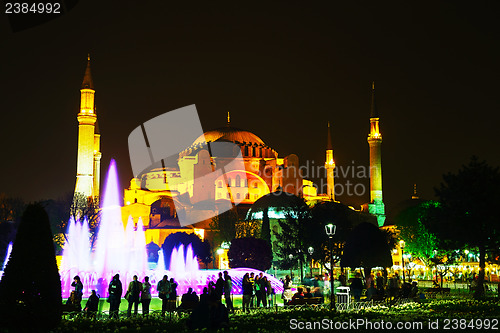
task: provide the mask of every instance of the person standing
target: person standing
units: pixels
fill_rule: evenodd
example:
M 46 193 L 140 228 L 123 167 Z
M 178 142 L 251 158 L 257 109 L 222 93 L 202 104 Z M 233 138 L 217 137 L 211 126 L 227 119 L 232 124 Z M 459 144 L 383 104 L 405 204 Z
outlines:
M 363 282 L 362 282 L 360 273 L 356 273 L 354 279 L 353 277 L 350 286 L 352 293 L 356 302 L 359 302 L 360 300 L 363 288 Z
M 251 286 L 252 294 L 251 293 L 250 305 L 253 309 L 254 306 L 255 292 L 255 283 L 254 274 L 255 273 L 251 272 L 248 279 Z
M 141 299 L 142 307 L 142 314 L 146 317 L 149 313 L 149 308 L 151 301 L 151 285 L 149 281 L 149 277 L 147 276 L 146 276 L 142 285 Z
M 379 271 L 378 273 L 377 271 L 376 282 L 377 294 L 381 297 L 383 298 L 384 296 L 385 291 L 384 288 L 385 282 L 384 284 L 384 279 Z
M 130 318 L 131 314 L 132 304 L 134 307 L 134 316 L 137 316 L 138 312 L 138 307 L 140 298 L 140 294 L 142 290 L 142 285 L 138 280 L 137 274 L 133 276 L 133 281 L 130 282 L 128 287 L 127 292 L 129 295 L 127 301 L 128 299 L 128 305 L 127 316 Z
M 81 311 L 82 309 L 81 304 L 83 293 L 83 285 L 81 281 L 79 276 L 78 275 L 74 277 L 74 280 L 71 285 L 75 288 L 74 291 L 75 291 L 74 296 L 74 303 L 73 303 L 77 310 L 77 311 Z
M 232 286 L 232 279 L 229 275 L 227 271 L 224 271 L 224 288 L 223 286 L 224 291 L 225 301 L 227 309 L 232 313 L 234 313 L 233 303 L 231 298 Z
M 99 298 L 97 295 L 95 290 L 92 290 L 90 295 L 87 301 L 85 309 L 87 318 L 95 318 L 98 310 L 99 302 Z
M 250 281 L 248 272 L 246 273 L 243 278 L 242 282 L 243 300 L 242 307 L 244 313 L 245 311 L 249 312 L 249 310 L 251 299 L 253 292 L 253 287 Z
M 159 281 L 157 287 L 158 292 L 158 296 L 162 301 L 162 315 L 164 315 L 167 310 L 168 304 L 168 299 L 170 292 L 170 284 L 168 280 L 168 276 L 164 275 L 162 280 Z
M 283 299 L 285 303 L 291 299 L 292 295 L 291 296 L 292 281 L 289 275 L 287 275 L 286 274 L 285 279 L 283 282 L 283 290 L 282 299 Z
M 217 300 L 220 301 L 223 293 L 224 287 L 224 281 L 222 272 L 219 272 L 217 282 L 216 280 L 215 287 L 215 295 Z
M 260 295 L 257 295 L 257 307 L 261 306 L 259 300 L 263 302 L 262 303 L 263 307 L 267 307 L 267 290 L 268 284 L 267 277 L 265 276 L 261 276 L 257 282 L 259 286 L 259 291 Z
M 169 302 L 168 311 L 174 311 L 176 307 L 177 293 L 177 287 L 178 285 L 172 277 L 170 280 L 170 289 L 169 298 L 168 296 Z
M 109 298 L 108 300 L 110 304 L 109 317 L 112 318 L 118 319 L 119 317 L 118 313 L 121 300 L 122 292 L 123 294 L 122 284 L 120 280 L 119 279 L 119 274 L 116 274 L 113 278 L 109 285 L 108 290 Z

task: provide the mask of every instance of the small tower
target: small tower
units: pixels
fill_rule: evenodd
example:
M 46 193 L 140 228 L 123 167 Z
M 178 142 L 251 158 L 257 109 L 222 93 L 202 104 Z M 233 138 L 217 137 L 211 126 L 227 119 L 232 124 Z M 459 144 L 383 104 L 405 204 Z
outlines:
M 413 200 L 419 200 L 419 197 L 417 191 L 417 184 L 414 184 L 413 189 L 413 194 L 411 198 Z
M 75 193 L 82 193 L 87 197 L 94 198 L 99 196 L 100 166 L 101 153 L 100 152 L 100 136 L 99 131 L 96 127 L 97 118 L 94 105 L 94 96 L 95 92 L 90 69 L 90 55 L 88 55 L 88 60 L 81 88 L 81 98 L 80 111 L 77 116 L 79 125 L 77 163 L 77 177 L 75 189 Z
M 371 110 L 370 113 L 370 132 L 367 140 L 369 144 L 370 154 L 370 203 L 368 206 L 370 213 L 375 215 L 379 226 L 383 226 L 385 219 L 385 207 L 383 202 L 382 187 L 381 147 L 382 141 L 382 136 L 379 130 L 379 115 L 376 107 L 374 82 L 372 82 Z
M 334 180 L 334 174 L 335 164 L 333 150 L 331 135 L 330 122 L 328 122 L 327 142 L 325 166 L 327 175 L 327 194 L 329 198 L 333 201 L 335 201 Z

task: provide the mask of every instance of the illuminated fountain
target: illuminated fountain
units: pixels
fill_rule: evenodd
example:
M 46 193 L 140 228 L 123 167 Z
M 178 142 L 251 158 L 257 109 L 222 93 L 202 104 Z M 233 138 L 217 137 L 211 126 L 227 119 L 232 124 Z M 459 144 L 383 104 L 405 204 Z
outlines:
M 95 249 L 92 254 L 89 228 L 86 219 L 81 223 L 73 220 L 68 221 L 66 242 L 60 269 L 62 292 L 63 298 L 68 298 L 72 289 L 71 284 L 75 275 L 79 275 L 84 286 L 84 297 L 87 297 L 94 288 L 101 297 L 108 297 L 107 291 L 109 283 L 114 275 L 118 273 L 125 292 L 129 283 L 136 274 L 142 282 L 145 276 L 149 276 L 152 285 L 151 292 L 153 296 L 157 296 L 156 286 L 165 274 L 178 283 L 177 294 L 182 295 L 191 286 L 199 295 L 210 280 L 215 282 L 218 277 L 219 270 L 200 270 L 197 259 L 190 244 L 185 248 L 182 244 L 172 250 L 169 270 L 166 270 L 164 261 L 165 255 L 161 249 L 159 253 L 158 266 L 152 270 L 148 268 L 145 233 L 141 217 L 136 222 L 130 216 L 125 227 L 122 222 L 120 199 L 116 163 L 112 159 L 108 172 L 103 199 L 100 224 L 96 239 Z M 233 280 L 233 294 L 242 294 L 242 279 L 244 274 L 252 272 L 258 275 L 260 271 L 246 268 L 228 270 Z M 282 293 L 282 284 L 271 275 L 265 274 L 270 281 L 276 293 Z

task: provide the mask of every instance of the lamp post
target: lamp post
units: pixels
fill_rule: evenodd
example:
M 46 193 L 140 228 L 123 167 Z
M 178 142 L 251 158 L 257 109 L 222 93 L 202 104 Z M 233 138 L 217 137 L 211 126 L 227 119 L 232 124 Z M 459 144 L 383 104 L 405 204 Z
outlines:
M 404 240 L 400 240 L 399 244 L 401 249 L 402 268 L 403 270 L 403 283 L 405 283 L 405 269 L 404 254 L 404 250 L 405 244 Z
M 336 227 L 334 224 L 330 223 L 325 226 L 325 230 L 328 237 L 329 237 L 330 253 L 330 269 L 331 273 L 330 282 L 330 309 L 334 311 L 336 310 L 335 303 L 334 292 L 334 288 L 333 255 L 333 235 L 334 237 L 336 231 Z
M 308 250 L 308 252 L 310 256 L 311 261 L 310 270 L 311 278 L 313 277 L 312 266 L 312 254 L 314 253 L 314 249 L 313 247 L 309 247 Z
M 292 280 L 293 282 L 293 276 L 292 269 L 293 265 L 292 261 L 293 257 L 293 254 L 289 254 L 290 264 L 290 277 Z

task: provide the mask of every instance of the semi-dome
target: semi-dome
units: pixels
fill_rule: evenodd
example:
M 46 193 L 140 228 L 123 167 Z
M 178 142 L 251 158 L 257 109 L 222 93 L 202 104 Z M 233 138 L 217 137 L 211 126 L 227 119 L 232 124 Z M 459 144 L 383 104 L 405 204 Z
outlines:
M 224 141 L 228 141 L 238 143 L 244 143 L 252 145 L 254 144 L 259 145 L 265 146 L 265 143 L 258 136 L 251 132 L 237 128 L 229 126 L 222 127 L 212 130 L 206 132 L 201 136 L 196 139 L 193 145 L 201 144 L 205 141 L 207 142 Z

